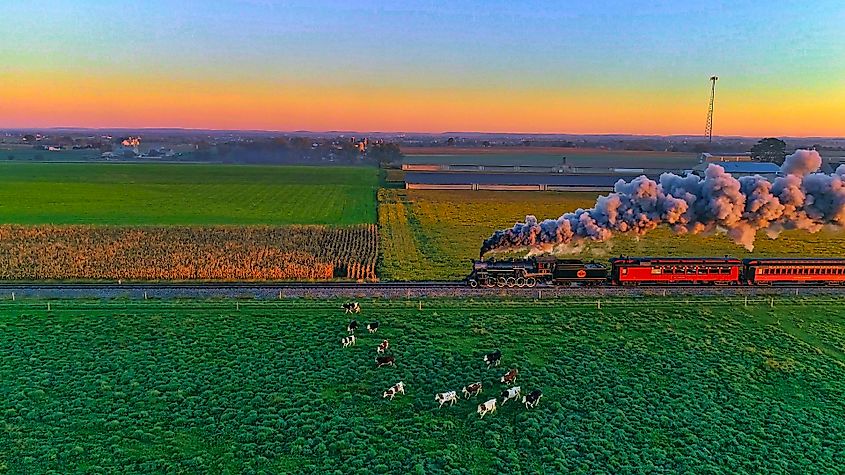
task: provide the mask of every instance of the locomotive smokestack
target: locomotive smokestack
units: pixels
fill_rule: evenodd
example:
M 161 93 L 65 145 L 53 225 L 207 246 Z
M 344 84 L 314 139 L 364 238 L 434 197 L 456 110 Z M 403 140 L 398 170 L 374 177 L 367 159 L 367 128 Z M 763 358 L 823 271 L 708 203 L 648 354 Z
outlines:
M 599 197 L 594 207 L 566 213 L 557 219 L 549 219 L 539 222 L 534 216 L 528 215 L 524 223 L 516 223 L 512 228 L 498 231 L 483 242 L 482 253 L 500 249 L 510 249 L 568 247 L 579 241 L 588 240 L 600 242 L 610 239 L 615 233 L 644 235 L 658 226 L 667 226 L 677 234 L 693 234 L 715 230 L 724 231 L 734 242 L 752 250 L 758 230 L 765 230 L 772 239 L 785 229 L 799 229 L 814 233 L 826 225 L 845 225 L 845 167 L 839 167 L 833 175 L 816 173 L 823 162 L 817 151 L 798 150 L 787 157 L 781 169 L 783 175 L 769 181 L 758 175 L 735 178 L 715 163 L 707 167 L 703 178 L 694 175 L 682 176 L 664 172 L 657 182 L 642 175 L 629 182 L 618 181 L 609 195 Z

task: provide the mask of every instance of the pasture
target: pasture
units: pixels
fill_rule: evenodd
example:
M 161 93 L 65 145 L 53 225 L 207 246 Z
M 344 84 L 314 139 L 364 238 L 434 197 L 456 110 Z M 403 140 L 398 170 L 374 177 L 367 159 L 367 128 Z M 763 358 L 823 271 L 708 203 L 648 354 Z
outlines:
M 378 170 L 371 167 L 242 166 L 232 165 L 92 163 L 36 163 L 0 162 L 0 223 L 9 224 L 177 225 L 314 224 L 334 226 L 375 223 L 376 217 L 375 195 L 378 184 Z
M 340 348 L 348 320 L 337 301 L 235 301 L 50 301 L 0 302 L 0 392 L 3 396 L 0 472 L 21 473 L 163 472 L 260 473 L 832 473 L 840 469 L 845 450 L 845 309 L 841 300 L 811 299 L 743 302 L 649 299 L 636 301 L 608 300 L 598 310 L 594 301 L 499 301 L 435 300 L 419 302 L 364 300 L 359 322 L 381 321 L 379 332 L 372 336 L 360 329 L 356 346 Z M 480 420 L 475 405 L 499 394 L 498 378 L 509 368 L 518 368 L 523 392 L 539 389 L 545 394 L 534 410 L 512 401 Z M 480 396 L 438 410 L 433 395 L 479 380 L 486 386 Z M 375 369 L 376 344 L 387 338 L 397 366 Z M 501 367 L 486 370 L 481 356 L 497 347 L 503 352 Z M 400 380 L 407 392 L 388 402 L 381 393 Z
M 507 192 L 417 190 L 380 190 L 379 220 L 382 258 L 379 272 L 380 278 L 401 280 L 460 279 L 469 272 L 469 259 L 477 258 L 482 241 L 497 230 L 511 227 L 517 221 L 523 222 L 527 214 L 535 214 L 538 219 L 557 218 L 567 211 L 593 207 L 597 193 Z M 588 243 L 572 250 L 571 257 L 587 260 L 601 260 L 620 255 L 707 256 L 732 255 L 739 258 L 758 256 L 845 256 L 845 230 L 828 229 L 815 234 L 793 231 L 784 232 L 777 240 L 770 239 L 763 233 L 759 234 L 754 251 L 750 252 L 720 234 L 685 236 L 676 236 L 667 229 L 660 228 L 639 239 L 632 236 L 617 236 L 606 243 Z

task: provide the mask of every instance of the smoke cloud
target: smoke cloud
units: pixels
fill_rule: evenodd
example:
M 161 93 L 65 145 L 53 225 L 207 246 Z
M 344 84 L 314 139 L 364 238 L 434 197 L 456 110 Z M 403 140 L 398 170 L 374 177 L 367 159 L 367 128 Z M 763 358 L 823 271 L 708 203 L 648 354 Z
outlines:
M 798 229 L 814 233 L 828 225 L 845 226 L 845 164 L 830 175 L 817 173 L 823 163 L 817 151 L 798 150 L 787 157 L 781 169 L 781 175 L 770 181 L 758 175 L 735 178 L 717 164 L 709 164 L 702 177 L 692 175 L 680 176 L 665 172 L 657 182 L 642 175 L 629 182 L 621 180 L 614 185 L 614 192 L 598 198 L 594 207 L 566 213 L 557 219 L 538 220 L 534 215 L 526 216 L 525 223 L 516 223 L 513 228 L 497 231 L 482 244 L 481 255 L 494 251 L 526 249 L 557 252 L 581 245 L 586 241 L 605 242 L 618 233 L 642 236 L 659 226 L 666 226 L 679 235 L 723 231 L 735 242 L 752 251 L 758 231 L 764 230 L 770 238 L 776 238 L 783 230 Z

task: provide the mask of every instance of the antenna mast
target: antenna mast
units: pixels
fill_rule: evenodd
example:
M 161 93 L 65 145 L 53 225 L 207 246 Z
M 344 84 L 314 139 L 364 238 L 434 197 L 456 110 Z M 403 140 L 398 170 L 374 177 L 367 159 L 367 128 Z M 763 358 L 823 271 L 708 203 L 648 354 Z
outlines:
M 709 104 L 707 120 L 705 132 L 705 136 L 707 136 L 709 143 L 712 143 L 712 127 L 714 106 L 715 92 L 715 84 L 719 77 L 714 75 L 710 77 L 711 85 L 711 92 Z

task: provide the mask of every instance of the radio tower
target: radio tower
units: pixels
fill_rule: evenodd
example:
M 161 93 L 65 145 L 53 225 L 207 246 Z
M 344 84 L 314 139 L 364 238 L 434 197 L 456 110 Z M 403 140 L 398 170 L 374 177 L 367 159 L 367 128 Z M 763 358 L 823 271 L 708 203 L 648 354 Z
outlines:
M 712 144 L 712 127 L 714 106 L 715 92 L 715 84 L 719 77 L 714 75 L 710 77 L 711 84 L 711 92 L 708 111 L 707 121 L 706 125 L 705 134 L 708 138 L 708 142 Z

